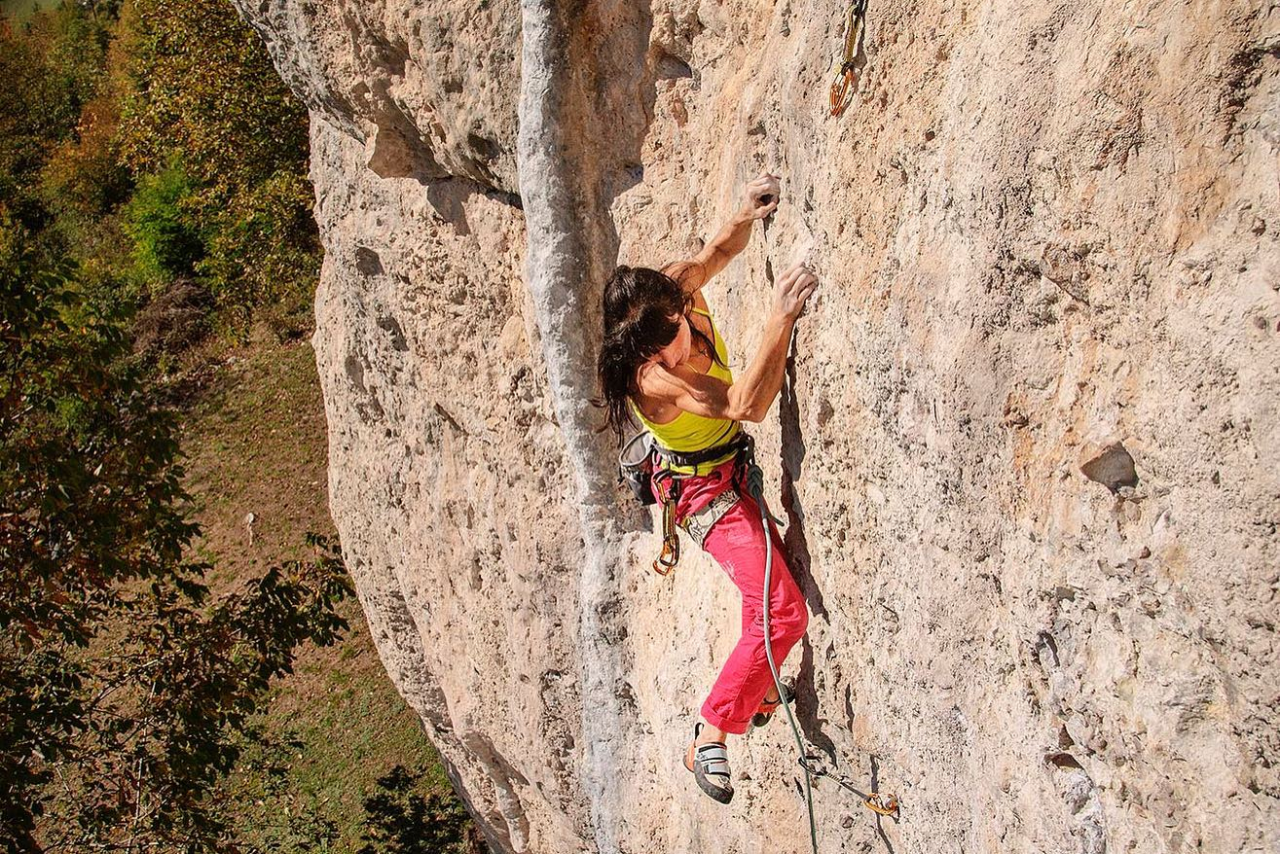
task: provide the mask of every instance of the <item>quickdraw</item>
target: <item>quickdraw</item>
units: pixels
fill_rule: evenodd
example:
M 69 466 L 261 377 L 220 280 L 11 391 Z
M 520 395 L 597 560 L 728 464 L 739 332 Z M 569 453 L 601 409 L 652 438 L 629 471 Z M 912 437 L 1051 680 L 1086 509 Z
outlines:
M 663 540 L 660 555 L 653 561 L 653 571 L 660 576 L 666 576 L 678 565 L 680 557 L 680 546 L 676 522 L 676 507 L 679 490 L 679 480 L 672 478 L 668 489 L 661 491 Z
M 847 13 L 844 31 L 843 51 L 838 65 L 834 66 L 835 77 L 830 90 L 830 114 L 834 117 L 840 117 L 852 100 L 857 80 L 855 62 L 863 35 L 867 0 L 854 0 Z
M 799 757 L 799 764 L 806 769 L 813 779 L 828 778 L 860 799 L 865 807 L 882 816 L 896 818 L 899 813 L 899 803 L 895 794 L 874 792 L 866 793 L 857 789 L 847 777 L 835 774 L 821 766 L 817 757 L 809 755 Z

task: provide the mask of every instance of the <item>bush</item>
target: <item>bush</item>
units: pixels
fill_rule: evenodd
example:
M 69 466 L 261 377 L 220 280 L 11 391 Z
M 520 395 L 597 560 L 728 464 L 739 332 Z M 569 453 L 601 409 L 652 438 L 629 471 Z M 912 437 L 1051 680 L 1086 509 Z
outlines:
M 225 0 L 134 0 L 124 5 L 120 29 L 131 85 L 123 103 L 118 143 L 120 155 L 136 175 L 159 174 L 175 156 L 182 156 L 192 195 L 180 204 L 186 222 L 201 235 L 201 255 L 190 269 L 215 296 L 221 330 L 242 338 L 255 320 L 264 320 L 281 338 L 293 337 L 310 326 L 310 307 L 322 255 L 312 214 L 313 191 L 306 177 L 308 124 L 305 111 L 280 80 L 257 36 Z M 142 265 L 147 276 L 155 276 L 155 267 Z
M 319 273 L 321 254 L 312 213 L 313 191 L 309 182 L 297 174 L 281 170 L 263 182 L 234 193 L 228 205 L 217 214 L 207 231 L 206 255 L 196 266 L 223 309 L 239 321 L 241 332 L 254 313 L 273 327 L 281 338 L 292 337 L 310 324 L 311 296 Z
M 199 183 L 216 189 L 248 187 L 267 180 L 282 170 L 302 176 L 306 171 L 308 122 L 305 110 L 279 78 L 257 34 L 241 20 L 228 0 L 131 0 L 122 10 L 122 33 L 134 85 L 124 104 L 121 140 L 123 158 L 137 174 L 153 172 L 165 166 L 176 151 L 181 153 Z
M 190 279 L 178 279 L 156 294 L 137 314 L 133 322 L 131 334 L 135 352 L 150 358 L 157 358 L 162 354 L 179 353 L 198 342 L 208 330 L 212 297 L 206 289 Z
M 139 181 L 135 193 L 123 210 L 125 230 L 133 243 L 134 271 L 140 282 L 157 285 L 176 277 L 193 275 L 198 261 L 203 257 L 204 248 L 197 231 L 191 221 L 190 209 L 194 194 L 185 170 L 176 160 L 160 173 L 145 176 Z
M 42 193 L 49 208 L 60 213 L 73 213 L 98 217 L 111 212 L 127 199 L 131 185 L 129 173 L 120 162 L 116 137 L 119 123 L 118 96 L 113 91 L 98 96 L 85 105 L 80 117 L 75 138 L 66 140 L 54 149 L 41 175 Z
M 357 854 L 470 854 L 482 850 L 466 811 L 452 793 L 427 793 L 425 797 L 418 789 L 426 773 L 422 770 L 411 771 L 402 766 L 397 766 L 377 781 L 378 792 L 365 799 L 364 806 L 366 815 L 362 846 Z
M 314 195 L 306 179 L 308 121 L 303 108 L 279 79 L 259 39 L 227 0 L 86 0 L 37 15 L 15 30 L 0 18 L 0 23 L 0 170 L 0 206 L 29 233 L 46 261 L 69 256 L 90 269 L 99 281 L 116 283 L 123 301 L 162 292 L 173 279 L 195 280 L 215 296 L 210 326 L 241 339 L 258 320 L 282 338 L 295 337 L 311 327 L 310 307 L 322 254 L 311 210 Z
M 39 173 L 56 145 L 73 137 L 82 105 L 93 96 L 97 79 L 96 70 L 103 53 L 100 30 L 75 8 L 65 8 L 35 15 L 29 23 L 14 28 L 6 18 L 0 18 L 0 134 L 0 204 L 8 205 L 11 215 L 36 234 L 49 220 L 36 191 Z

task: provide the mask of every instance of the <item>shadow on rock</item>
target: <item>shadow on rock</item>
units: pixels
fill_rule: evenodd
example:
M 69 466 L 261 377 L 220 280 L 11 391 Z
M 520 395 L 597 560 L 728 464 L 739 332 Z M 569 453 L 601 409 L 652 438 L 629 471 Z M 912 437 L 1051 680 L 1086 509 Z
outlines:
M 801 475 L 806 449 L 800 425 L 798 401 L 795 392 L 795 355 L 790 353 L 787 364 L 787 378 L 780 405 L 782 462 L 781 485 L 781 502 L 787 516 L 787 527 L 784 541 L 789 565 L 813 615 L 826 619 L 828 615 L 822 595 L 813 577 L 810 552 L 804 526 L 805 516 L 795 485 Z M 834 763 L 836 756 L 835 742 L 823 732 L 824 717 L 820 713 L 815 680 L 815 661 L 813 645 L 805 639 L 797 683 L 797 718 L 807 739 Z

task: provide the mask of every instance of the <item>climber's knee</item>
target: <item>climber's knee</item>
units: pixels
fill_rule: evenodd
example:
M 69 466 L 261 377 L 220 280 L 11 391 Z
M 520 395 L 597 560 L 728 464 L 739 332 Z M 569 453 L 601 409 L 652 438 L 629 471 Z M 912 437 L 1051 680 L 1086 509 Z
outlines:
M 796 642 L 807 632 L 808 620 L 808 611 L 802 598 L 783 602 L 771 607 L 770 618 L 770 633 L 772 638 L 776 643 L 785 641 L 791 644 Z
M 809 616 L 807 606 L 802 598 L 795 604 L 799 615 L 795 621 L 795 628 L 794 639 L 798 641 L 802 637 L 806 634 L 809 620 Z
M 786 617 L 782 622 L 786 638 L 792 643 L 796 642 L 805 635 L 808 625 L 808 612 L 803 599 L 790 604 Z
M 784 628 L 787 638 L 795 642 L 806 633 L 808 625 L 808 610 L 804 597 L 799 588 L 792 578 L 788 567 L 784 566 L 782 570 L 788 574 L 781 587 L 782 596 L 777 608 L 779 622 Z

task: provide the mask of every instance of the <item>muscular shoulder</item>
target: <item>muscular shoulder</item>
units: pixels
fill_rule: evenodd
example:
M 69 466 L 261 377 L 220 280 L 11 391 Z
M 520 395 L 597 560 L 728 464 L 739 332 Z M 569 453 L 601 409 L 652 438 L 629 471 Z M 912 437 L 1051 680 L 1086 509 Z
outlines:
M 647 419 L 660 423 L 664 423 L 676 415 L 678 408 L 676 401 L 679 395 L 679 386 L 673 383 L 670 373 L 658 363 L 647 362 L 638 369 L 637 378 L 638 393 L 633 399 L 634 404 Z
M 667 264 L 660 271 L 676 280 L 680 284 L 683 291 L 696 294 L 700 298 L 700 290 L 706 282 L 708 277 L 708 272 L 705 264 L 695 259 L 684 259 Z

